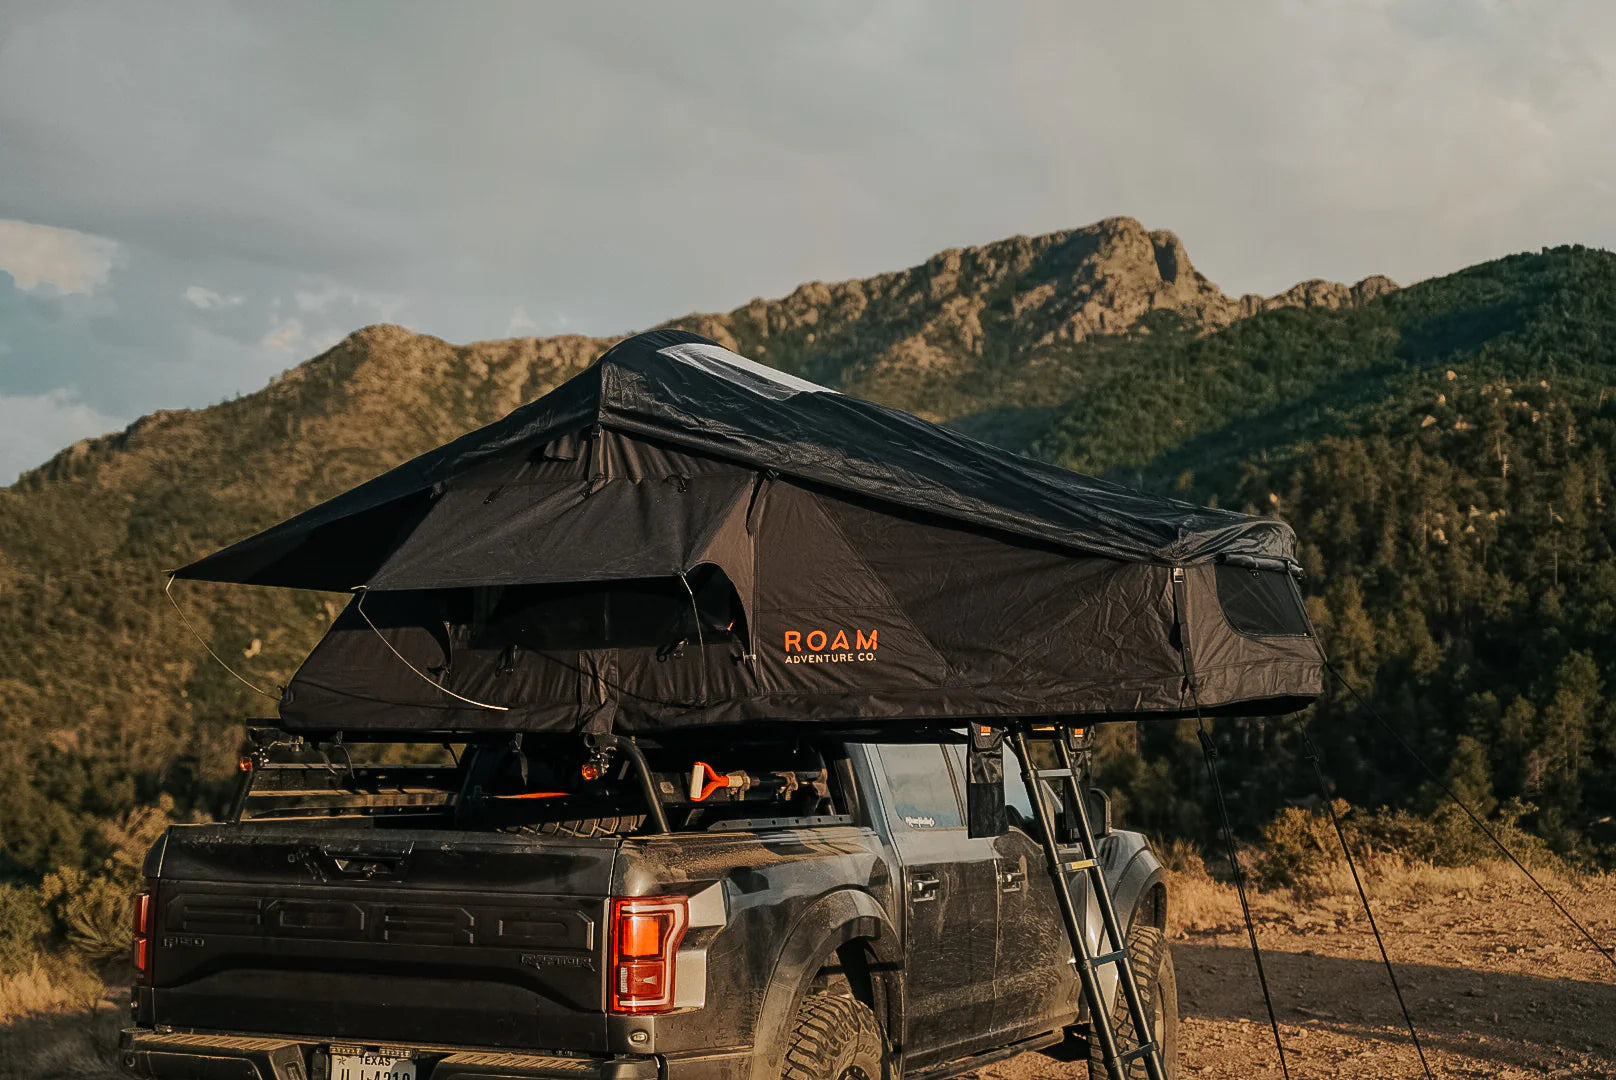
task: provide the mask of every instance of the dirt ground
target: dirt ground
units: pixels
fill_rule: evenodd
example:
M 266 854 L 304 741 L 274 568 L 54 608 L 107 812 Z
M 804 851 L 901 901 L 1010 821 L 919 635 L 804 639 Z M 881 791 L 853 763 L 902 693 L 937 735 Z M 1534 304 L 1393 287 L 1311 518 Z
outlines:
M 1616 971 L 1530 886 L 1487 884 L 1473 891 L 1375 905 L 1381 929 L 1434 1076 L 1472 1078 L 1616 1078 Z M 1362 914 L 1343 903 L 1294 915 L 1267 897 L 1259 905 L 1258 934 L 1292 1078 L 1386 1079 L 1424 1076 Z M 1181 989 L 1180 1076 L 1188 1080 L 1282 1076 L 1243 926 L 1230 922 L 1177 934 L 1172 949 Z M 1602 943 L 1616 944 L 1616 881 L 1607 878 L 1568 888 L 1561 898 Z M 1072 1080 L 1074 1068 L 1031 1053 L 977 1073 L 984 1080 Z

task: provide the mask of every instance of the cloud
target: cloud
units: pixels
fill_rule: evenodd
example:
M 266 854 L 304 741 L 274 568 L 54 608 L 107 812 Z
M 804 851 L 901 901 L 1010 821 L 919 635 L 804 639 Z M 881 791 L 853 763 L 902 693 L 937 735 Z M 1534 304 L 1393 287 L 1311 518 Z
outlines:
M 293 302 L 298 311 L 308 314 L 331 314 L 339 316 L 351 313 L 385 322 L 392 321 L 403 303 L 402 297 L 363 290 L 327 278 L 307 278 L 293 293 Z
M 315 313 L 322 313 L 339 301 L 346 297 L 352 305 L 357 306 L 359 302 L 358 293 L 343 290 L 334 283 L 326 283 L 315 288 L 299 289 L 294 292 L 294 301 L 300 311 Z
M 106 283 L 114 261 L 120 250 L 118 243 L 106 238 L 72 230 L 0 218 L 0 269 L 9 273 L 18 289 L 32 293 L 43 284 L 51 284 L 59 294 L 90 294 Z
M 304 336 L 304 326 L 301 320 L 295 317 L 287 318 L 276 317 L 274 326 L 263 338 L 261 344 L 268 348 L 283 351 L 290 351 L 300 343 Z
M 283 296 L 274 296 L 268 305 L 272 327 L 259 341 L 259 346 L 277 353 L 295 352 L 307 356 L 316 355 L 330 348 L 360 325 L 393 321 L 404 304 L 402 297 L 357 288 L 324 276 L 305 274 L 294 288 L 290 304 Z M 298 315 L 285 314 L 294 309 Z
M 124 424 L 83 403 L 73 391 L 64 388 L 37 395 L 0 395 L 0 485 L 10 485 L 21 471 L 43 464 L 61 448 L 80 439 L 120 429 Z
M 1616 6 L 1602 0 L 1456 5 L 1427 0 L 1148 6 L 883 0 L 829 13 L 818 5 L 766 5 L 743 21 L 724 3 L 403 5 L 357 0 L 319 18 L 298 6 L 215 0 L 205 5 L 0 4 L 0 217 L 15 218 L 1 263 L 20 284 L 0 291 L 0 325 L 17 351 L 0 362 L 0 394 L 37 395 L 65 385 L 110 416 L 211 403 L 251 389 L 324 343 L 373 321 L 407 322 L 453 342 L 562 330 L 605 335 L 786 293 L 802 281 L 854 278 L 914 265 L 941 249 L 1060 229 L 1123 213 L 1181 235 L 1197 267 L 1229 292 L 1275 292 L 1313 275 L 1348 280 L 1381 271 L 1403 282 L 1549 243 L 1616 245 L 1616 141 L 1608 138 L 1616 75 Z M 78 271 L 47 269 L 31 221 L 73 224 L 44 234 Z
M 240 295 L 225 296 L 207 287 L 193 284 L 184 290 L 183 298 L 200 310 L 213 310 L 241 306 L 246 298 Z

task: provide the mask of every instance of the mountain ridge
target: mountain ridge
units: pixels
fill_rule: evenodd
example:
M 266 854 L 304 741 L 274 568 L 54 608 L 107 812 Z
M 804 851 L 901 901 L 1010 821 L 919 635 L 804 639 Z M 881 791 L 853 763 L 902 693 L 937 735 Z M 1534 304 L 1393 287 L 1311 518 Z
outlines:
M 698 332 L 761 362 L 814 370 L 828 363 L 802 360 L 823 338 L 850 337 L 854 346 L 866 337 L 853 331 L 862 323 L 895 324 L 914 317 L 917 308 L 933 305 L 912 331 L 869 352 L 846 356 L 830 380 L 839 387 L 851 378 L 863 389 L 880 390 L 882 378 L 910 367 L 931 375 L 957 374 L 957 357 L 979 358 L 991 335 L 983 326 L 1007 289 L 1012 339 L 1005 348 L 1024 350 L 1079 343 L 1093 337 L 1127 332 L 1152 312 L 1171 312 L 1206 333 L 1259 313 L 1287 308 L 1334 310 L 1368 303 L 1399 288 L 1387 277 L 1375 274 L 1350 284 L 1308 278 L 1275 295 L 1227 296 L 1194 267 L 1180 238 L 1168 230 L 1149 230 L 1132 218 L 1114 216 L 1084 227 L 1035 236 L 1016 236 L 974 247 L 948 248 L 911 268 L 837 282 L 807 281 L 781 298 L 751 300 L 725 313 L 692 313 L 656 324 Z M 509 375 L 506 356 L 528 357 L 528 364 L 580 367 L 627 334 L 499 338 L 457 344 L 391 324 L 375 324 L 353 331 L 334 347 L 273 377 L 267 385 L 242 397 L 272 394 L 277 387 L 316 377 L 303 369 L 350 359 L 357 389 L 395 390 L 390 378 L 372 378 L 365 362 L 396 356 L 425 358 L 440 347 L 463 351 L 472 370 Z M 70 477 L 88 460 L 126 449 L 180 418 L 209 408 L 158 410 L 137 419 L 120 432 L 79 440 L 19 477 L 13 487 Z

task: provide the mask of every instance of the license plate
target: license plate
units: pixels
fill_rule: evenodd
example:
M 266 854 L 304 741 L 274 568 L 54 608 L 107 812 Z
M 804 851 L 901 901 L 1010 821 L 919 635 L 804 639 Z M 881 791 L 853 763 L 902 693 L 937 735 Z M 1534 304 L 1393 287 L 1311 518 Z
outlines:
M 392 1051 L 367 1051 L 352 1047 L 334 1047 L 330 1051 L 330 1066 L 328 1074 L 330 1080 L 416 1080 L 416 1062 L 408 1056 Z

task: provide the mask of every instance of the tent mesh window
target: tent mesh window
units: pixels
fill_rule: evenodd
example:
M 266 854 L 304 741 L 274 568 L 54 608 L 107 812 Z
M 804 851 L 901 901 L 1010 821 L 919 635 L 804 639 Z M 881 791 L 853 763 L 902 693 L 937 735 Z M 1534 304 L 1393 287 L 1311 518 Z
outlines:
M 1219 563 L 1214 570 L 1219 604 L 1229 624 L 1240 633 L 1253 636 L 1307 636 L 1309 629 L 1295 584 L 1288 574 Z
M 719 568 L 704 564 L 682 581 L 679 577 L 624 580 L 597 583 L 529 585 L 479 588 L 460 591 L 451 619 L 472 629 L 472 648 L 517 646 L 534 651 L 670 646 L 676 643 L 739 641 L 744 636 L 744 613 L 733 585 Z

